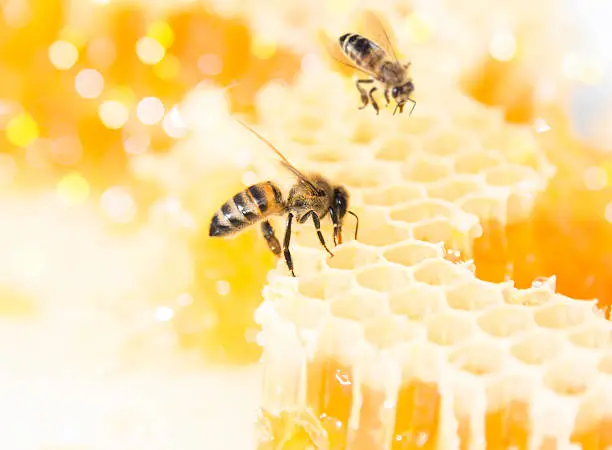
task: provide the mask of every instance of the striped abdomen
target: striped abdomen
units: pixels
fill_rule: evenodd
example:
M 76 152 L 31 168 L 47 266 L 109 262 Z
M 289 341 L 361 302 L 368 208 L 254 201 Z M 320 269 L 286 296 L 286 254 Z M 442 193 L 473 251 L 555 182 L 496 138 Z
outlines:
M 348 33 L 343 35 L 339 39 L 339 43 L 343 52 L 346 56 L 360 67 L 370 72 L 377 73 L 381 62 L 387 58 L 385 50 L 372 41 L 356 33 Z
M 209 236 L 225 236 L 234 234 L 248 226 L 271 215 L 280 213 L 284 211 L 284 203 L 280 189 L 273 183 L 268 181 L 253 185 L 235 195 L 232 199 L 228 200 L 216 213 L 212 219 L 209 231 Z

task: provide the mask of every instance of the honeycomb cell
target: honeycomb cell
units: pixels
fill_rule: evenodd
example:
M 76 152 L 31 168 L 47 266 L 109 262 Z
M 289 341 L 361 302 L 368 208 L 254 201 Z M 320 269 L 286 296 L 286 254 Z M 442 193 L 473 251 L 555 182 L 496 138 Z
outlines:
M 276 310 L 280 315 L 294 324 L 299 329 L 312 329 L 319 325 L 328 314 L 328 305 L 323 301 L 302 297 L 297 297 L 290 303 L 284 303 L 278 306 Z
M 505 306 L 497 306 L 485 311 L 478 319 L 478 324 L 480 328 L 488 334 L 492 336 L 503 338 L 509 337 L 518 333 L 534 325 L 533 319 L 530 313 L 519 307 Z
M 316 299 L 328 299 L 340 292 L 350 289 L 355 285 L 354 276 L 353 272 L 341 271 L 323 271 L 325 272 L 316 273 L 312 275 L 299 277 L 298 282 L 298 293 L 306 297 Z
M 396 168 L 382 162 L 373 161 L 368 163 L 356 164 L 345 163 L 337 173 L 334 178 L 335 182 L 345 185 L 350 193 L 350 188 L 370 188 L 387 184 L 394 181 L 400 181 L 399 176 L 396 176 Z
M 378 253 L 372 249 L 359 244 L 358 242 L 352 241 L 344 245 L 333 250 L 335 256 L 327 258 L 327 264 L 330 268 L 346 270 L 351 270 L 372 264 L 380 260 Z
M 490 306 L 499 304 L 503 302 L 503 292 L 505 288 L 502 286 L 473 279 L 452 287 L 446 291 L 446 300 L 449 306 L 454 309 L 474 311 L 481 310 Z
M 612 375 L 612 352 L 607 352 L 609 353 L 604 354 L 601 358 L 598 365 L 598 370 L 603 373 L 610 375 Z
M 404 182 L 404 183 L 376 188 L 363 192 L 363 201 L 367 204 L 379 206 L 394 206 L 403 203 L 422 198 L 425 196 L 425 191 L 421 186 Z
M 591 390 L 580 403 L 572 432 L 571 443 L 579 445 L 583 449 L 609 449 L 612 445 L 612 435 L 611 431 L 612 421 L 612 387 L 608 384 Z
M 506 297 L 506 301 L 511 304 L 527 306 L 539 306 L 544 305 L 554 300 L 555 296 L 554 292 L 547 289 L 528 289 L 526 290 L 517 290 L 510 295 Z
M 446 306 L 443 293 L 439 288 L 419 283 L 415 283 L 399 291 L 389 294 L 389 306 L 392 312 L 396 314 L 404 315 L 413 320 L 420 320 L 438 311 L 442 310 Z
M 472 152 L 459 154 L 455 157 L 454 170 L 457 174 L 480 174 L 485 170 L 499 165 L 503 163 L 503 157 L 498 152 L 491 151 L 487 152 Z
M 410 155 L 420 151 L 421 147 L 420 143 L 415 139 L 408 136 L 394 136 L 385 140 L 375 154 L 377 159 L 391 161 L 405 161 Z
M 522 336 L 514 343 L 510 349 L 512 355 L 523 363 L 530 365 L 538 366 L 556 357 L 563 350 L 565 343 L 563 337 L 549 330 L 536 330 Z
M 442 200 L 428 199 L 421 199 L 393 209 L 390 214 L 390 218 L 393 220 L 401 221 L 409 223 L 416 223 L 425 220 L 440 217 L 450 218 L 454 215 L 455 211 L 452 204 Z
M 441 247 L 426 242 L 416 241 L 409 241 L 391 247 L 383 252 L 383 256 L 387 261 L 409 267 L 413 266 L 427 259 L 438 258 L 442 256 L 442 251 Z
M 434 129 L 439 120 L 436 117 L 423 115 L 421 116 L 413 115 L 415 116 L 410 116 L 409 120 L 402 118 L 400 125 L 400 129 L 410 135 L 422 135 L 427 133 Z
M 423 148 L 424 152 L 431 154 L 442 156 L 452 155 L 458 153 L 466 148 L 474 145 L 473 140 L 467 135 L 465 135 L 457 130 L 448 129 L 448 130 L 440 132 L 439 134 L 428 136 L 423 143 Z
M 413 182 L 425 183 L 434 182 L 450 176 L 452 171 L 449 161 L 443 158 L 439 157 L 420 155 L 414 155 L 408 163 L 404 167 L 402 173 L 405 180 Z
M 467 195 L 481 191 L 484 187 L 478 179 L 471 175 L 458 175 L 451 178 L 441 180 L 428 186 L 427 190 L 429 197 L 441 199 L 453 202 Z
M 503 350 L 490 343 L 484 342 L 479 342 L 466 345 L 452 351 L 449 355 L 449 362 L 458 368 L 474 375 L 488 375 L 498 372 L 502 369 L 504 361 L 504 355 Z
M 399 226 L 386 223 L 384 218 L 382 215 L 378 223 L 362 224 L 360 221 L 359 240 L 360 242 L 366 245 L 379 246 L 386 246 L 397 242 L 401 242 L 410 238 L 410 230 Z
M 474 215 L 479 218 L 485 223 L 492 221 L 502 224 L 507 223 L 507 206 L 504 195 L 499 195 L 485 191 L 481 193 L 474 193 L 468 194 L 460 199 L 456 202 L 457 206 L 463 211 Z
M 366 292 L 362 290 L 354 290 L 334 297 L 330 302 L 330 308 L 331 312 L 334 316 L 358 321 L 362 322 L 376 316 L 384 313 L 388 310 L 385 296 L 372 292 Z
M 612 348 L 612 328 L 609 322 L 605 322 L 603 320 L 595 322 L 588 322 L 580 326 L 578 330 L 574 330 L 568 333 L 568 338 L 574 345 L 585 348 L 599 349 Z
M 432 243 L 443 243 L 448 245 L 452 248 L 456 248 L 455 239 L 457 233 L 451 223 L 450 219 L 443 217 L 438 217 L 430 219 L 424 220 L 417 223 L 412 227 L 412 234 L 415 239 Z
M 497 131 L 502 127 L 504 118 L 502 110 L 488 110 L 486 114 L 482 114 L 481 112 L 467 113 L 469 114 L 460 113 L 454 116 L 453 119 L 454 124 L 461 129 L 466 129 L 480 133 L 493 133 Z
M 346 156 L 342 149 L 342 145 L 339 141 L 338 145 L 318 143 L 301 147 L 296 149 L 299 153 L 305 155 L 308 160 L 317 163 L 337 163 L 344 160 Z
M 390 315 L 381 315 L 366 322 L 365 327 L 365 334 L 366 340 L 381 349 L 388 348 L 401 342 L 410 342 L 422 338 L 425 334 L 423 326 L 418 323 L 408 321 L 406 317 Z
M 300 277 L 315 274 L 321 271 L 324 265 L 324 258 L 325 252 L 314 248 L 302 247 L 295 246 L 291 248 L 293 262 L 295 274 Z M 291 275 L 284 261 L 279 261 L 277 268 L 282 275 L 286 276 L 291 276 Z
M 597 371 L 595 366 L 590 359 L 584 358 L 567 358 L 562 360 L 553 362 L 546 368 L 543 380 L 545 385 L 559 395 L 579 395 L 583 394 L 587 391 L 593 380 L 597 375 Z
M 453 311 L 448 311 L 436 314 L 429 318 L 427 322 L 427 337 L 432 342 L 442 346 L 453 346 L 469 339 L 474 335 L 475 329 L 473 320 L 463 315 Z
M 562 329 L 571 327 L 582 323 L 589 311 L 584 305 L 577 301 L 573 303 L 559 303 L 543 306 L 534 312 L 534 318 L 536 323 L 542 327 L 554 329 Z
M 400 266 L 382 264 L 380 265 L 363 269 L 356 276 L 357 282 L 362 286 L 369 289 L 380 292 L 391 292 L 396 289 L 403 287 L 412 280 L 411 274 L 407 269 Z
M 442 260 L 436 259 L 434 260 L 425 260 L 414 269 L 413 275 L 415 280 L 424 283 L 435 286 L 450 285 L 457 282 L 463 278 L 471 276 L 471 273 L 461 267 L 443 259 Z
M 506 165 L 491 168 L 485 171 L 485 179 L 488 184 L 492 186 L 517 186 L 521 184 L 538 178 L 536 172 L 532 169 L 528 167 L 518 165 L 514 165 L 504 164 Z

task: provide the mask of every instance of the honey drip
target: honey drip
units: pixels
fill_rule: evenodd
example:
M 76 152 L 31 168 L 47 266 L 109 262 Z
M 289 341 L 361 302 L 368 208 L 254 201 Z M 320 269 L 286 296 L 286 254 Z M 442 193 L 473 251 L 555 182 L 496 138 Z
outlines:
M 608 450 L 612 444 L 612 419 L 604 419 L 597 426 L 585 431 L 574 432 L 570 442 L 581 445 L 583 450 Z
M 343 365 L 332 360 L 330 360 L 323 364 L 323 371 L 320 395 L 320 413 L 319 418 L 328 435 L 330 450 L 340 450 L 345 448 L 347 435 L 348 422 L 351 411 L 353 399 L 353 390 L 352 373 L 351 369 Z
M 401 388 L 398 395 L 395 427 L 393 436 L 392 450 L 431 449 L 435 449 L 437 444 L 437 434 L 439 423 L 440 395 L 436 385 L 419 381 L 414 381 Z
M 487 413 L 485 420 L 485 433 L 487 444 L 487 448 L 493 450 L 503 450 L 511 448 L 518 450 L 526 450 L 528 447 L 530 428 L 529 405 L 523 402 L 514 401 L 499 410 Z
M 349 441 L 347 447 L 348 450 L 367 450 L 380 448 L 384 448 L 386 437 L 383 421 L 381 416 L 384 410 L 385 400 L 385 393 L 364 386 L 361 393 L 362 399 L 362 403 L 359 414 L 359 427 L 355 430 L 349 431 Z

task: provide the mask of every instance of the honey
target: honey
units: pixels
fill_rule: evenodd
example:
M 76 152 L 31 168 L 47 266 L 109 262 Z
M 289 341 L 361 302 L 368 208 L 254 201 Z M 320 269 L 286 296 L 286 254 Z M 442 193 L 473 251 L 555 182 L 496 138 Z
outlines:
M 318 405 L 307 405 L 313 410 L 318 412 L 320 421 L 327 433 L 330 449 L 345 449 L 348 430 L 348 422 L 351 411 L 353 399 L 353 387 L 351 369 L 332 360 L 329 360 L 318 366 L 318 370 L 322 370 L 322 375 L 314 374 L 315 381 L 320 375 L 321 379 L 320 388 L 318 392 Z
M 389 409 L 386 405 L 386 396 L 384 392 L 364 386 L 361 391 L 361 405 L 359 413 L 359 424 L 356 430 L 350 429 L 348 441 L 346 448 L 350 450 L 366 450 L 374 448 L 383 448 L 386 441 L 386 432 L 383 420 L 383 416 L 385 409 Z
M 524 450 L 528 449 L 530 429 L 529 405 L 522 402 L 514 401 L 499 410 L 488 412 L 485 419 L 485 432 L 487 448 L 498 450 L 502 450 L 510 448 L 515 448 L 518 450 Z
M 397 401 L 396 418 L 392 444 L 392 450 L 433 449 L 437 448 L 437 432 L 439 424 L 439 413 L 440 395 L 437 388 L 434 384 L 414 381 L 400 388 Z

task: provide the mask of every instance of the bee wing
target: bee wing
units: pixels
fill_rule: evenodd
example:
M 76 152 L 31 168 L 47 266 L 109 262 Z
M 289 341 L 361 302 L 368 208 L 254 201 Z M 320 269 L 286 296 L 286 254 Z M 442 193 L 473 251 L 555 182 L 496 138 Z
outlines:
M 391 27 L 380 14 L 370 10 L 365 10 L 360 16 L 358 24 L 358 29 L 362 32 L 365 37 L 372 40 L 382 47 L 391 56 L 398 62 L 397 56 L 395 51 L 396 43 L 396 38 Z
M 239 123 L 258 138 L 266 144 L 276 155 L 280 157 L 282 166 L 294 174 L 297 178 L 311 189 L 314 195 L 324 195 L 324 193 L 313 184 L 308 178 L 308 177 L 301 172 L 291 164 L 288 160 L 275 146 L 253 129 L 241 121 L 236 119 L 238 123 Z
M 359 67 L 352 63 L 342 51 L 338 39 L 333 38 L 323 30 L 318 31 L 318 40 L 324 48 L 327 56 L 332 59 L 335 63 L 343 65 L 345 69 L 348 68 L 358 71 L 370 76 L 374 76 L 374 74 Z

